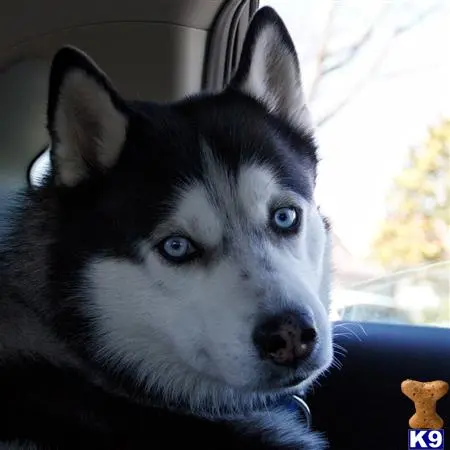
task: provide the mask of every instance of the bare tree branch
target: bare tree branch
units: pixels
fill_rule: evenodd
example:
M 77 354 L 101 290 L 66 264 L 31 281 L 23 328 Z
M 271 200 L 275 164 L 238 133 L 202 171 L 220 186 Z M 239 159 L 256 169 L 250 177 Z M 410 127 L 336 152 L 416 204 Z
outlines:
M 324 63 L 320 76 L 322 79 L 326 76 L 335 71 L 345 66 L 351 62 L 357 55 L 364 45 L 369 41 L 373 34 L 375 26 L 371 26 L 363 35 L 358 42 L 345 49 L 345 53 L 343 57 L 337 62 L 326 67 Z
M 376 58 L 371 65 L 369 69 L 350 90 L 345 97 L 326 113 L 317 121 L 317 127 L 323 126 L 325 124 L 337 114 L 350 104 L 353 100 L 364 88 L 373 77 L 385 59 L 392 47 L 392 42 L 400 36 L 408 32 L 438 10 L 442 6 L 441 2 L 436 2 L 436 3 L 418 14 L 418 15 L 408 22 L 395 28 Z M 344 64 L 334 70 L 337 70 L 346 64 Z
M 320 127 L 327 123 L 331 119 L 340 112 L 353 101 L 353 100 L 363 89 L 371 78 L 373 73 L 378 67 L 384 59 L 389 51 L 390 47 L 390 40 L 383 48 L 371 66 L 370 70 L 367 72 L 365 76 L 360 78 L 360 79 L 352 88 L 343 99 L 339 102 L 328 112 L 317 121 L 316 126 Z
M 317 57 L 316 62 L 316 67 L 315 76 L 311 85 L 309 94 L 309 98 L 308 102 L 311 102 L 317 94 L 319 85 L 321 81 L 322 75 L 322 69 L 324 62 L 328 56 L 327 51 L 329 44 L 330 38 L 332 34 L 332 27 L 334 19 L 336 7 L 337 3 L 332 0 L 330 0 L 328 14 L 325 26 L 321 43 Z
M 393 33 L 392 38 L 395 38 L 409 31 L 422 22 L 428 17 L 432 14 L 436 12 L 440 9 L 442 5 L 441 1 L 437 1 L 437 2 L 426 9 L 420 13 L 406 24 L 399 26 L 395 28 Z
M 392 6 L 392 2 L 387 2 L 373 22 L 357 41 L 348 47 L 330 54 L 328 50 L 332 36 L 332 28 L 335 16 L 337 2 L 331 0 L 326 23 L 320 48 L 316 62 L 316 66 L 315 77 L 311 85 L 308 102 L 312 102 L 315 98 L 318 92 L 321 83 L 325 77 L 350 63 L 359 53 L 367 42 L 371 39 L 376 29 L 387 13 Z M 326 63 L 328 60 L 336 57 L 340 53 L 344 53 L 343 58 L 327 67 Z
M 384 6 L 378 15 L 376 19 L 372 22 L 368 28 L 356 42 L 344 50 L 345 54 L 343 58 L 339 61 L 332 65 L 328 67 L 324 67 L 321 74 L 322 78 L 331 73 L 345 66 L 351 62 L 359 53 L 363 48 L 366 43 L 370 41 L 379 25 L 384 19 L 389 10 L 393 3 L 389 2 L 384 5 Z

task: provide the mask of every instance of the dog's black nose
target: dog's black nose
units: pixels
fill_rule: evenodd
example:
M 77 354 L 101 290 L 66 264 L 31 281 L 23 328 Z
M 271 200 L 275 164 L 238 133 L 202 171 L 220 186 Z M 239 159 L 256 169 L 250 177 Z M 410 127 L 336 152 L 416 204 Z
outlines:
M 266 319 L 256 327 L 253 336 L 254 342 L 259 351 L 262 358 L 271 360 L 276 364 L 285 366 L 296 367 L 311 354 L 316 343 L 317 334 L 313 324 L 312 318 L 309 314 L 295 311 L 289 311 Z

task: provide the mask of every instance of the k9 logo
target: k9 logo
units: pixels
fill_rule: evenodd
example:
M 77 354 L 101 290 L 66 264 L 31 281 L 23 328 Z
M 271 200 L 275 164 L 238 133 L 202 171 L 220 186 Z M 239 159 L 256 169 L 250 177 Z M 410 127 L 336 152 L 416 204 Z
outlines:
M 444 450 L 444 430 L 430 430 L 408 429 L 408 450 L 427 449 Z

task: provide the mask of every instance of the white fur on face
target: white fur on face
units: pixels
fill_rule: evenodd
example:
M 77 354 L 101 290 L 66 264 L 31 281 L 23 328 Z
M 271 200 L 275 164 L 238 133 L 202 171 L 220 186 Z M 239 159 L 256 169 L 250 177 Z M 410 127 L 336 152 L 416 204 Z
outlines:
M 282 187 L 268 168 L 256 165 L 243 166 L 236 181 L 227 178 L 226 172 L 210 158 L 206 160 L 210 183 L 208 187 L 198 182 L 182 188 L 174 204 L 172 216 L 155 230 L 154 241 L 140 243 L 145 262 L 142 266 L 125 260 L 101 259 L 92 261 L 86 272 L 90 285 L 94 286 L 90 315 L 95 318 L 99 343 L 98 356 L 112 366 L 128 367 L 149 387 L 157 387 L 170 399 L 187 398 L 193 407 L 205 399 L 220 404 L 232 400 L 234 392 L 254 392 L 270 375 L 267 365 L 261 361 L 252 340 L 252 334 L 261 312 L 279 313 L 285 308 L 304 307 L 313 312 L 322 350 L 316 367 L 304 368 L 314 376 L 331 362 L 331 335 L 327 317 L 328 291 L 322 284 L 327 281 L 328 261 L 326 251 L 327 238 L 323 223 L 315 206 Z M 184 235 L 207 250 L 208 261 L 176 266 L 168 263 L 152 248 L 159 239 L 170 236 L 171 230 L 183 230 Z M 294 202 L 302 208 L 303 214 L 301 231 L 297 237 L 281 242 L 270 237 L 266 226 L 273 202 L 288 207 Z

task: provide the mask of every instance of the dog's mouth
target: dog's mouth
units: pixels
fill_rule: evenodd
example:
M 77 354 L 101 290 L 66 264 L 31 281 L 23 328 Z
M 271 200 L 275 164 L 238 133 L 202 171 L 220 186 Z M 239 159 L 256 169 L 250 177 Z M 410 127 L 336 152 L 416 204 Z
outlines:
M 314 371 L 310 372 L 301 372 L 301 373 L 292 371 L 292 373 L 287 374 L 285 373 L 281 375 L 279 371 L 275 371 L 270 374 L 270 376 L 263 381 L 260 382 L 259 388 L 264 391 L 282 391 L 297 387 L 308 382 L 308 381 L 315 373 Z
M 328 366 L 325 356 L 320 354 L 319 348 L 304 364 L 296 369 L 289 369 L 271 366 L 270 367 L 270 375 L 261 383 L 261 387 L 271 391 L 282 390 L 286 390 L 298 387 L 305 387 L 325 371 Z

